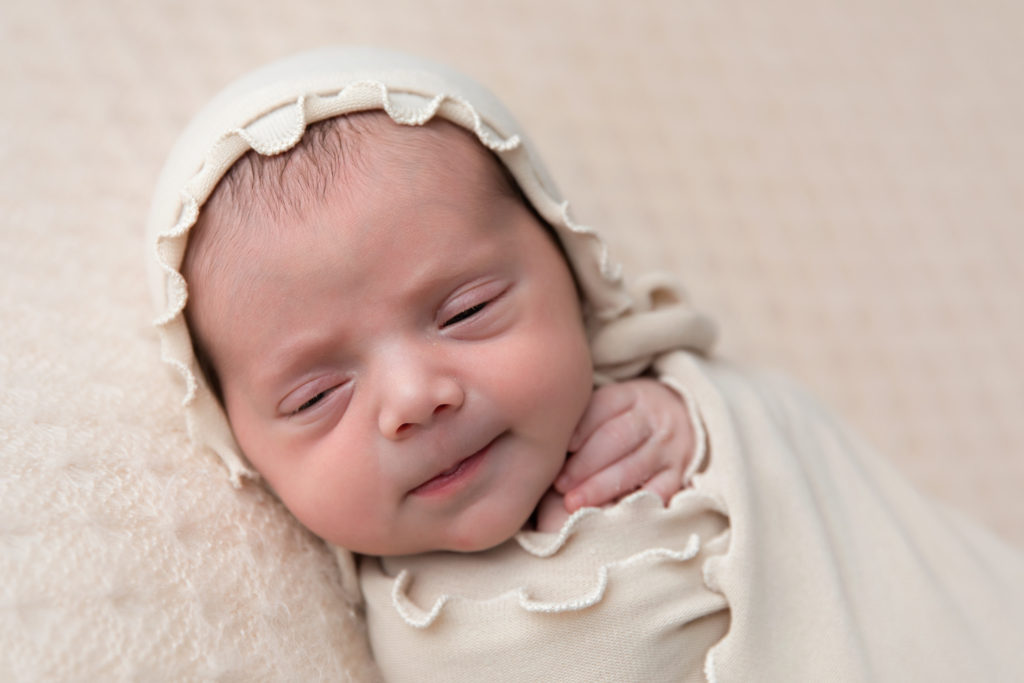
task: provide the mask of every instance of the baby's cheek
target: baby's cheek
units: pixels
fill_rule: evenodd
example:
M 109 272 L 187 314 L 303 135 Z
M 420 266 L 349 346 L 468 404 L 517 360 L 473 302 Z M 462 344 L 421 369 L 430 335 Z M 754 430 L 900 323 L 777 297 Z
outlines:
M 592 393 L 593 371 L 590 361 L 589 350 L 584 342 L 559 338 L 541 347 L 525 353 L 520 357 L 521 371 L 518 377 L 521 383 L 522 399 L 529 410 L 546 413 L 546 419 L 557 424 L 553 425 L 567 438 L 574 429 L 586 406 Z
M 322 445 L 315 448 L 290 453 L 285 464 L 276 473 L 274 484 L 282 501 L 295 517 L 314 533 L 328 541 L 347 547 L 351 544 L 351 538 L 371 525 L 376 517 L 375 510 L 370 507 L 375 497 L 372 493 L 378 488 L 375 475 L 367 470 L 366 463 L 347 450 Z
M 523 403 L 529 406 L 535 406 L 539 402 L 544 403 L 553 402 L 557 397 L 559 388 L 563 386 L 566 368 L 560 361 L 560 355 L 549 345 L 535 343 L 531 340 L 523 340 L 516 343 L 504 345 L 503 349 L 489 358 L 482 360 L 481 370 L 490 377 L 489 384 L 492 390 L 499 393 L 505 402 Z

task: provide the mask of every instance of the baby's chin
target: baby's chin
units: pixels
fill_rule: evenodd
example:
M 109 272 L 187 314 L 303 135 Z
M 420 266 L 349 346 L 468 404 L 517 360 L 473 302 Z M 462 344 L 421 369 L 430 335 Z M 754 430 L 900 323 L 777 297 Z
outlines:
M 510 540 L 519 532 L 531 522 L 536 505 L 534 504 L 493 520 L 488 520 L 482 517 L 477 517 L 474 524 L 464 532 L 460 529 L 448 529 L 444 550 L 467 553 L 472 552 L 480 552 L 492 549 Z
M 421 534 L 403 542 L 387 541 L 366 546 L 362 549 L 348 548 L 360 554 L 386 557 L 419 554 L 438 551 L 466 553 L 481 552 L 497 547 L 509 540 L 519 532 L 531 518 L 532 509 L 497 524 L 481 524 L 469 525 L 465 531 L 452 527 L 446 529 L 435 539 L 425 539 Z
M 392 557 L 422 554 L 432 552 L 452 552 L 465 553 L 482 552 L 497 547 L 514 536 L 515 532 L 497 537 L 462 539 L 431 544 L 417 543 L 408 543 L 398 544 L 388 543 L 367 545 L 353 544 L 348 545 L 335 543 L 333 544 L 351 551 L 359 555 L 382 557 Z

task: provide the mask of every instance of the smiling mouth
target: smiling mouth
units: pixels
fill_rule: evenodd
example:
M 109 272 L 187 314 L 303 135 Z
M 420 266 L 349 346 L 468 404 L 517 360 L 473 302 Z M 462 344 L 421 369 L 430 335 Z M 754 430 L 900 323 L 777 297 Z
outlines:
M 447 492 L 459 483 L 467 479 L 476 469 L 478 464 L 485 458 L 491 447 L 498 440 L 497 436 L 481 449 L 420 485 L 409 491 L 409 495 L 439 495 Z

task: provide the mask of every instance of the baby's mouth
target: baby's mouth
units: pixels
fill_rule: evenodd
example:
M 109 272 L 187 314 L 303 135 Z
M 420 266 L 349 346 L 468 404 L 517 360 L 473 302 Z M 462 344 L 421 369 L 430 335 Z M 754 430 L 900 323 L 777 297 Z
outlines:
M 476 465 L 485 458 L 491 447 L 500 437 L 495 437 L 482 448 L 458 462 L 450 468 L 440 473 L 409 491 L 408 495 L 426 495 L 440 492 L 472 473 L 476 469 Z

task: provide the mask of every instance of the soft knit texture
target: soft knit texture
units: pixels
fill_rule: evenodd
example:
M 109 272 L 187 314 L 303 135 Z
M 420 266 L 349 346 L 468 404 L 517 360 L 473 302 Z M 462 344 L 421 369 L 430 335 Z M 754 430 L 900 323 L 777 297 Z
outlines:
M 634 273 L 656 267 L 673 270 L 721 324 L 723 354 L 795 374 L 852 420 L 915 484 L 986 521 L 1020 546 L 1024 541 L 1024 419 L 1024 313 L 1019 294 L 1024 285 L 1024 92 L 1019 88 L 1024 4 L 998 1 L 817 3 L 810 0 L 612 3 L 530 0 L 509 3 L 333 0 L 95 3 L 11 0 L 0 7 L 0 159 L 0 576 L 0 681 L 369 680 L 356 622 L 348 619 L 330 553 L 256 486 L 232 489 L 218 460 L 191 447 L 182 425 L 179 387 L 166 379 L 144 285 L 141 226 L 165 152 L 186 121 L 223 84 L 257 65 L 319 44 L 387 44 L 465 67 L 497 90 L 527 123 L 581 219 L 599 228 Z
M 556 680 L 568 683 L 596 681 L 704 681 L 708 650 L 727 633 L 730 615 L 723 594 L 708 587 L 703 575 L 708 558 L 724 553 L 728 545 L 728 527 L 717 500 L 690 489 L 678 493 L 668 508 L 652 493 L 639 492 L 606 509 L 586 508 L 576 512 L 559 533 L 523 532 L 491 551 L 466 555 L 440 552 L 406 557 L 362 558 L 361 583 L 366 597 L 369 628 L 379 666 L 390 681 L 517 681 Z

